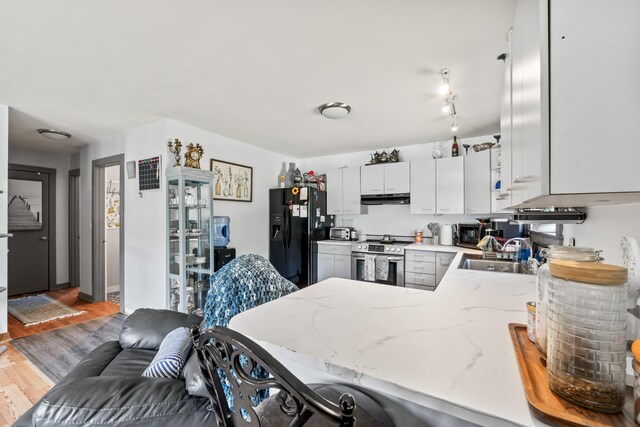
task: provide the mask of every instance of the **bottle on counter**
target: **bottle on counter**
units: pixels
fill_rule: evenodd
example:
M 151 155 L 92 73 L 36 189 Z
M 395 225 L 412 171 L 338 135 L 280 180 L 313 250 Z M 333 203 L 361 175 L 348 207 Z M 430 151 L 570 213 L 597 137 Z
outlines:
M 457 157 L 459 154 L 459 149 L 457 141 L 457 136 L 454 136 L 453 140 L 452 149 L 452 157 Z

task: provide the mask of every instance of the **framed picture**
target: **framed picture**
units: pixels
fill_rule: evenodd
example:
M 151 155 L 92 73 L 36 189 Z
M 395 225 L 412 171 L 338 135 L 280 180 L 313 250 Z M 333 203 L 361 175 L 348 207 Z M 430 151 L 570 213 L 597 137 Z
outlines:
M 17 231 L 42 230 L 42 209 L 43 205 L 42 196 L 42 182 L 17 179 L 8 179 L 8 231 Z
M 253 167 L 233 163 L 215 159 L 211 159 L 210 164 L 210 170 L 214 172 L 214 184 L 213 199 L 231 201 L 252 202 L 253 184 Z

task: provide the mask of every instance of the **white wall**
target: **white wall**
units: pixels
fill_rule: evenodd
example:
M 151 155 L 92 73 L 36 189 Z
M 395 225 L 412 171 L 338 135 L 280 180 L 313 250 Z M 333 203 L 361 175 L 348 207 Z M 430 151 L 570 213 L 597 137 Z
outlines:
M 0 196 L 0 233 L 7 233 L 7 218 L 8 214 L 7 199 L 8 171 L 8 131 L 9 109 L 7 105 L 0 105 L 0 188 L 3 192 Z M 7 238 L 0 238 L 0 286 L 7 288 Z M 0 334 L 7 332 L 7 291 L 0 293 Z
M 572 224 L 564 225 L 565 245 L 573 237 L 577 246 L 584 246 L 603 251 L 602 255 L 605 259 L 604 263 L 623 265 L 621 248 L 620 244 L 622 236 L 632 236 L 640 239 L 640 204 L 630 204 L 626 205 L 593 207 L 585 210 L 587 214 L 587 218 L 584 224 Z
M 185 145 L 192 142 L 202 144 L 205 154 L 200 167 L 208 169 L 210 157 L 254 167 L 253 203 L 215 201 L 213 214 L 229 216 L 231 220 L 231 246 L 236 248 L 238 254 L 255 253 L 268 257 L 268 189 L 275 187 L 283 162 L 291 161 L 288 157 L 171 120 L 164 119 L 157 122 L 123 132 L 82 148 L 79 161 L 83 178 L 81 185 L 81 291 L 90 295 L 92 291 L 91 268 L 91 166 L 93 160 L 124 153 L 126 162 L 161 155 L 163 175 L 166 167 L 174 164 L 167 151 L 166 142 L 178 137 Z M 140 307 L 164 308 L 166 304 L 165 262 L 166 196 L 163 182 L 161 191 L 145 192 L 142 198 L 138 197 L 137 179 L 127 179 L 120 185 L 124 190 L 124 217 L 125 237 L 123 247 L 125 258 L 124 270 L 125 274 L 125 311 L 130 312 Z
M 426 228 L 426 224 L 432 222 L 445 224 L 456 223 L 475 223 L 475 215 L 424 215 L 410 214 L 408 205 L 385 205 L 381 206 L 368 206 L 368 214 L 358 215 L 338 215 L 336 219 L 337 225 L 354 226 L 360 233 L 375 234 L 385 234 L 413 236 L 415 229 L 424 229 L 425 235 L 431 235 Z M 344 166 L 353 167 L 363 166 L 370 161 L 370 154 L 376 150 L 365 151 L 337 155 L 309 158 L 300 160 L 300 170 L 304 172 L 312 170 L 317 173 L 324 174 L 328 169 L 339 168 Z M 418 161 L 432 158 L 432 149 L 437 142 L 399 147 L 401 161 Z M 464 155 L 465 151 L 462 145 L 496 141 L 491 135 L 477 137 L 460 139 L 458 141 L 460 155 Z M 452 138 L 451 140 L 441 142 L 446 158 L 451 155 Z M 395 147 L 386 147 L 377 150 L 381 153 L 384 149 L 388 153 Z M 491 214 L 490 217 L 500 217 L 506 215 Z M 470 147 L 470 156 L 474 150 Z
M 68 173 L 70 169 L 70 154 L 29 150 L 10 145 L 9 148 L 9 163 L 32 166 L 51 168 L 56 170 L 56 221 L 55 225 L 56 241 L 56 284 L 65 284 L 69 282 L 68 237 Z

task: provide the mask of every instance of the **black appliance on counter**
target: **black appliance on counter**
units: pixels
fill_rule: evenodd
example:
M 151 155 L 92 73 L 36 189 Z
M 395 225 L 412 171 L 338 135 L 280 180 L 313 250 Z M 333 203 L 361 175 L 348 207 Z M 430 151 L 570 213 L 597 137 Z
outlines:
M 223 247 L 214 247 L 214 272 L 219 270 L 230 262 L 236 258 L 236 252 L 235 248 Z
M 316 241 L 328 239 L 329 230 L 334 216 L 326 215 L 326 193 L 315 188 L 307 187 L 295 188 L 271 189 L 269 195 L 269 260 L 281 275 L 301 288 L 305 287 L 317 281 L 317 263 L 313 258 L 318 255 L 313 250 Z
M 508 239 L 516 237 L 526 237 L 526 226 L 517 224 L 511 224 L 506 220 L 493 220 L 485 223 L 462 224 L 458 224 L 458 233 L 456 245 L 458 246 L 477 249 L 477 245 L 487 234 L 495 237 Z

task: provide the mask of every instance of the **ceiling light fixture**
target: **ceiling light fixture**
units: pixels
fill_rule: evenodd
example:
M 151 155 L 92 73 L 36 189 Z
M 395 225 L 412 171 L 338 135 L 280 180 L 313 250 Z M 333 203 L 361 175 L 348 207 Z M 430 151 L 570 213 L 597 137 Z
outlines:
M 351 112 L 351 107 L 347 104 L 339 102 L 332 102 L 326 103 L 318 107 L 319 112 L 325 117 L 331 119 L 339 119 L 347 116 Z
M 452 95 L 449 79 L 449 70 L 445 68 L 440 71 L 442 79 L 442 84 L 439 89 L 440 93 L 445 96 L 445 103 L 442 108 L 442 112 L 445 113 L 450 114 L 453 120 L 453 123 L 451 127 L 451 132 L 457 132 L 458 128 L 458 118 L 457 111 L 455 103 L 458 95 Z
M 439 93 L 442 95 L 449 95 L 450 93 L 450 87 L 448 77 L 448 69 L 442 69 L 441 72 L 442 80 L 442 84 L 439 89 Z
M 54 140 L 63 140 L 68 139 L 72 136 L 69 133 L 52 129 L 37 129 L 37 132 L 44 137 Z

